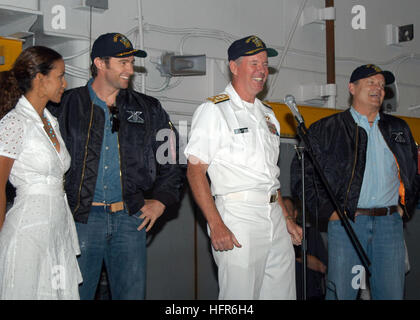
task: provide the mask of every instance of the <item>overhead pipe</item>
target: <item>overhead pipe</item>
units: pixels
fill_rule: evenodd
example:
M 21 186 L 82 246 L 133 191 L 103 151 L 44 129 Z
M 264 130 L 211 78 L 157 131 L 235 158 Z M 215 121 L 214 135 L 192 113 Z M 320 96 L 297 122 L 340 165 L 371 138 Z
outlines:
M 300 5 L 294 22 L 289 33 L 289 35 L 286 44 L 284 48 L 280 59 L 275 69 L 277 70 L 276 74 L 275 74 L 270 83 L 268 90 L 269 90 L 269 94 L 267 94 L 267 97 L 270 98 L 273 96 L 277 83 L 277 79 L 281 68 L 287 53 L 297 27 L 301 16 L 305 6 L 308 1 L 309 0 L 302 0 L 301 4 Z

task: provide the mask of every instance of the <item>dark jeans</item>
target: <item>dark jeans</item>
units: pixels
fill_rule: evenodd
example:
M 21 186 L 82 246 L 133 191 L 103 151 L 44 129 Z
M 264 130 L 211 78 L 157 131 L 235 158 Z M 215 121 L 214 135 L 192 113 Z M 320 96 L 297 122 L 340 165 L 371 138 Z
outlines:
M 89 300 L 94 299 L 101 273 L 103 261 L 105 262 L 112 299 L 117 300 L 140 300 L 145 298 L 146 274 L 146 235 L 145 228 L 140 231 L 136 230 L 142 221 L 139 217 L 141 211 L 134 215 L 130 216 L 123 210 L 115 213 L 110 213 L 108 208 L 104 207 L 95 207 L 93 206 L 91 210 L 87 224 L 80 223 L 76 223 L 80 246 L 81 250 L 81 254 L 78 258 L 79 265 L 83 278 L 83 283 L 79 286 L 80 298 L 83 300 Z

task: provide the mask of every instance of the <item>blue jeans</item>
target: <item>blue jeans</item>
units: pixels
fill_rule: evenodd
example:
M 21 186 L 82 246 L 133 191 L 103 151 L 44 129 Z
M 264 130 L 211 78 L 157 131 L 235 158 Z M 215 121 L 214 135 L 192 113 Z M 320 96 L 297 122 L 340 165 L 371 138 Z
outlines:
M 76 223 L 81 251 L 78 261 L 83 278 L 83 282 L 79 288 L 80 298 L 83 300 L 89 300 L 94 299 L 100 276 L 103 262 L 105 262 L 111 293 L 112 299 L 117 300 L 140 300 L 145 298 L 146 276 L 146 233 L 144 228 L 140 231 L 136 230 L 143 220 L 139 218 L 140 212 L 130 216 L 123 210 L 111 214 L 108 207 L 93 206 L 90 212 L 87 224 L 80 223 Z
M 371 297 L 375 300 L 386 300 L 403 299 L 405 272 L 405 252 L 402 219 L 397 211 L 391 215 L 383 216 L 357 216 L 355 222 L 349 221 L 362 246 L 366 252 L 371 263 L 370 269 L 371 275 L 369 280 Z M 328 222 L 328 274 L 326 300 L 355 300 L 360 287 L 364 288 L 367 282 L 363 281 L 363 272 L 362 264 L 340 220 Z

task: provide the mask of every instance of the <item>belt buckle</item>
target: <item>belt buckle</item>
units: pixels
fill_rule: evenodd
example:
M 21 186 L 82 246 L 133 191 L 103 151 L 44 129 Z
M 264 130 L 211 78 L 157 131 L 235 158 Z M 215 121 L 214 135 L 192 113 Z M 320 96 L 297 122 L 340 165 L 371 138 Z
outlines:
M 275 202 L 278 198 L 278 194 L 277 193 L 270 196 L 270 203 L 271 203 Z
M 112 208 L 112 203 L 103 203 L 103 207 L 104 207 L 106 212 L 111 215 L 112 214 L 116 211 L 113 211 Z
M 111 214 L 115 213 L 111 210 L 111 204 L 107 203 L 104 203 L 104 208 L 106 208 L 106 212 L 111 215 Z
M 121 201 L 119 202 L 112 203 L 108 206 L 110 206 L 110 211 L 114 213 L 120 211 L 124 209 L 124 206 L 122 202 Z

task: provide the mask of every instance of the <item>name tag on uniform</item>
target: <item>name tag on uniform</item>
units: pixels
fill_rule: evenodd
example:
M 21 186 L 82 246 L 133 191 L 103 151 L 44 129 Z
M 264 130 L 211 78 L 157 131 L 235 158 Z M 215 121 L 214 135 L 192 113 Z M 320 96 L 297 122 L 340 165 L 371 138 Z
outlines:
M 240 134 L 248 132 L 248 128 L 240 128 L 238 129 L 234 129 L 234 134 Z

